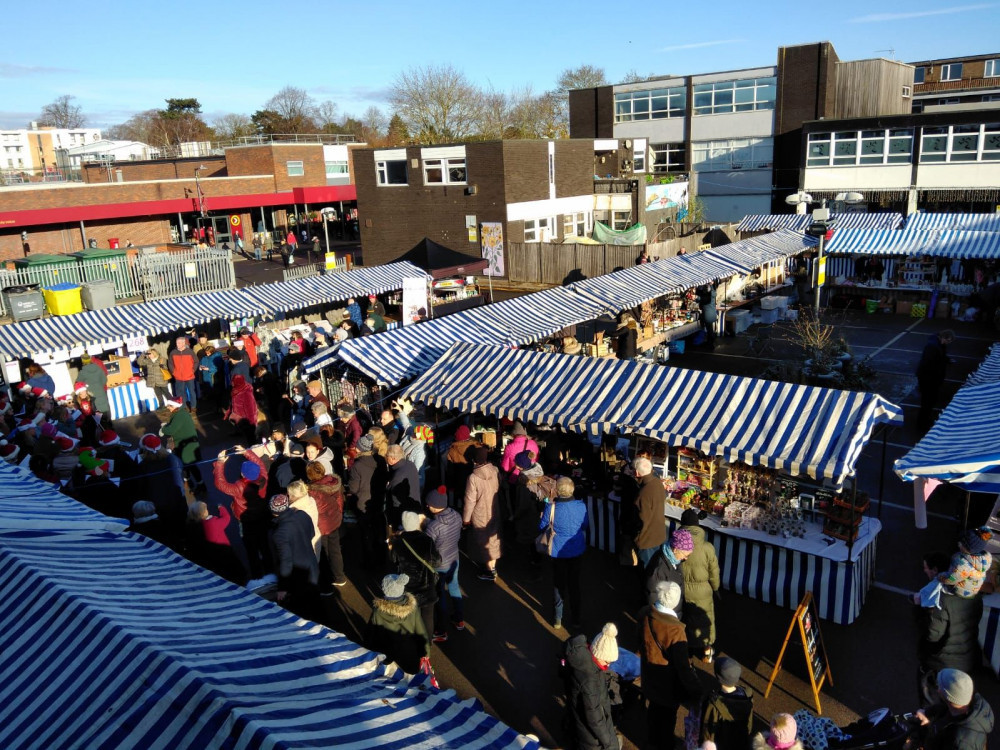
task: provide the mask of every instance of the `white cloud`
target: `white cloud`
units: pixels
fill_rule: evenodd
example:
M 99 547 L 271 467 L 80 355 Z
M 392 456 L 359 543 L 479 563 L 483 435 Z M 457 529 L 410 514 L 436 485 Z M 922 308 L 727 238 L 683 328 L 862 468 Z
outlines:
M 960 6 L 923 11 L 916 11 L 892 13 L 880 13 L 849 19 L 848 23 L 870 23 L 885 22 L 959 13 L 992 8 L 995 4 L 978 4 L 974 5 Z
M 667 46 L 659 49 L 660 52 L 683 50 L 695 49 L 714 46 L 718 46 L 737 43 L 746 41 L 742 39 L 728 39 L 724 40 L 718 40 Z

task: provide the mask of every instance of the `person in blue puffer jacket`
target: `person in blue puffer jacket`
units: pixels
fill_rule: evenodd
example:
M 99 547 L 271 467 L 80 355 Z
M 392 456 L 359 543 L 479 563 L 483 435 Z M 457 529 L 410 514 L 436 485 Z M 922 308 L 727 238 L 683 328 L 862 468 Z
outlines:
M 578 630 L 580 625 L 582 594 L 581 588 L 582 556 L 586 548 L 585 530 L 589 521 L 585 502 L 574 498 L 575 484 L 570 477 L 560 477 L 556 485 L 556 498 L 543 510 L 538 529 L 545 530 L 552 522 L 553 534 L 550 553 L 553 562 L 554 584 L 554 628 L 561 628 L 567 598 L 571 615 L 571 629 Z

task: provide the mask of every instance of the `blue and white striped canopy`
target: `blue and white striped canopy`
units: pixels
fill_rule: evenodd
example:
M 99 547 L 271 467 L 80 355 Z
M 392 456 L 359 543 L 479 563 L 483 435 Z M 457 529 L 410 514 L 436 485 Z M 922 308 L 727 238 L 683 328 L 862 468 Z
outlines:
M 939 230 L 962 230 L 1000 232 L 1000 214 L 936 213 L 918 212 L 908 217 L 906 221 L 906 229 L 916 231 Z
M 730 277 L 777 258 L 789 256 L 811 248 L 815 242 L 801 233 L 784 230 L 775 233 L 719 247 L 710 251 L 691 253 L 633 267 L 591 279 L 477 308 L 377 335 L 347 340 L 337 351 L 325 350 L 302 363 L 305 372 L 312 372 L 340 358 L 381 383 L 396 384 L 427 369 L 457 341 L 515 346 L 537 341 L 569 326 L 619 312 L 660 296 Z
M 241 291 L 273 313 L 303 308 L 370 294 L 379 294 L 402 288 L 404 278 L 430 278 L 426 272 L 409 262 L 402 262 L 380 266 L 355 268 L 349 271 L 241 288 Z
M 1000 410 L 1000 381 L 982 385 L 968 386 L 961 388 L 926 435 L 904 456 L 895 462 L 894 469 L 901 478 L 911 481 L 919 477 L 932 478 L 958 485 L 968 491 L 1000 493 L 1000 422 L 996 419 Z
M 854 471 L 855 463 L 877 422 L 902 422 L 902 410 L 879 395 L 806 386 L 625 361 L 523 351 L 460 343 L 404 391 L 407 397 L 467 412 L 479 412 L 592 434 L 622 432 L 638 434 L 737 461 L 774 468 L 790 474 L 831 480 L 839 487 Z
M 826 246 L 826 251 L 831 254 L 915 255 L 923 255 L 955 259 L 1000 259 L 1000 232 L 932 229 L 918 230 L 908 228 L 904 230 L 866 230 L 838 229 Z
M 209 747 L 258 748 L 290 747 L 419 748 L 535 748 L 539 745 L 487 715 L 475 701 L 458 701 L 453 692 L 429 689 L 423 676 L 411 678 L 339 633 L 299 618 L 191 563 L 157 543 L 136 534 L 54 490 L 27 473 L 0 463 L 0 609 L 4 646 L 0 651 L 0 748 L 50 747 L 200 749 Z
M 892 212 L 872 213 L 847 212 L 849 213 L 831 213 L 831 219 L 838 228 L 867 229 L 899 229 L 903 223 L 903 214 Z M 811 214 L 772 214 L 770 215 L 747 215 L 736 228 L 737 231 L 752 231 L 786 229 L 804 230 L 812 221 Z
M 1000 382 L 1000 343 L 994 343 L 991 347 L 988 355 L 972 373 L 968 377 L 963 387 L 980 385 L 992 383 Z

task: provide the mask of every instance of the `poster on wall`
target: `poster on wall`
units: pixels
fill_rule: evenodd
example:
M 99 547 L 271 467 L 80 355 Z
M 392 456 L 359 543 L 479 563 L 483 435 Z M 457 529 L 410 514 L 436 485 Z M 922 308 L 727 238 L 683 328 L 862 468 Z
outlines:
M 686 210 L 688 206 L 688 197 L 689 183 L 685 181 L 662 185 L 647 185 L 645 194 L 647 211 L 675 208 Z
M 402 287 L 402 321 L 405 326 L 415 322 L 420 308 L 427 310 L 427 282 L 425 278 L 419 277 L 403 278 Z
M 484 271 L 484 275 L 498 277 L 504 275 L 503 236 L 502 224 L 498 222 L 483 222 L 481 226 L 482 240 L 481 238 L 482 257 L 488 261 L 489 265 Z

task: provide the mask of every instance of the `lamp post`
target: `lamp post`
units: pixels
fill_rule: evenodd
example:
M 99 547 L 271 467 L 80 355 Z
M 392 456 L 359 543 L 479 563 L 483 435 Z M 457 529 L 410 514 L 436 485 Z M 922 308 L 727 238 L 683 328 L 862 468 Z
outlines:
M 825 282 L 825 267 L 824 244 L 828 234 L 832 231 L 833 227 L 830 221 L 830 212 L 826 205 L 826 199 L 820 199 L 818 208 L 814 208 L 812 212 L 812 221 L 805 233 L 818 238 L 817 255 L 813 270 L 814 292 L 813 306 L 814 310 L 814 316 L 818 319 L 820 307 L 821 289 Z M 812 204 L 816 202 L 810 194 L 801 191 L 786 197 L 786 203 L 798 207 L 804 204 Z M 864 196 L 856 192 L 838 193 L 835 197 L 835 201 L 850 204 L 857 204 L 864 201 Z
M 325 252 L 329 254 L 329 240 L 328 225 L 331 215 L 335 215 L 335 210 L 331 207 L 322 208 L 321 214 L 323 222 L 325 245 Z
M 205 210 L 203 196 L 200 184 L 200 172 L 207 169 L 203 164 L 195 169 L 194 175 L 196 182 L 196 189 L 199 213 L 201 218 L 205 218 Z

